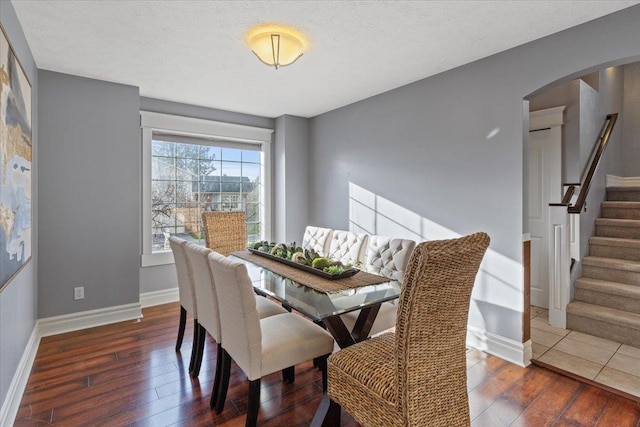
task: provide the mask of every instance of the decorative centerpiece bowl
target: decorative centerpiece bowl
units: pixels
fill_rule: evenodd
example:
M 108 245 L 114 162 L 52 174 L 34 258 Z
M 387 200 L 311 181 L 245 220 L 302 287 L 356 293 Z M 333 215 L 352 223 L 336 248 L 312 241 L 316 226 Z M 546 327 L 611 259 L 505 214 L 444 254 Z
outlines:
M 350 264 L 345 265 L 339 261 L 335 261 L 320 255 L 313 250 L 304 249 L 298 246 L 293 242 L 289 244 L 277 244 L 274 242 L 261 241 L 249 245 L 248 249 L 251 253 L 268 258 L 273 260 L 330 280 L 340 279 L 350 277 L 358 273 L 359 269 Z

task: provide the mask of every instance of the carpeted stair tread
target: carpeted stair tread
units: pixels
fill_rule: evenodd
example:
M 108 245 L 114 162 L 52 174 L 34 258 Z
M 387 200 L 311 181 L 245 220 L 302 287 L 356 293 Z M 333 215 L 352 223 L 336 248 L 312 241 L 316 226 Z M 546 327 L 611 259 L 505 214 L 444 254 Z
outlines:
M 640 287 L 638 286 L 621 283 L 582 277 L 576 281 L 576 289 L 582 289 L 614 295 L 627 298 L 631 298 L 640 300 Z
M 589 244 L 595 244 L 605 246 L 614 246 L 634 248 L 640 249 L 640 239 L 631 239 L 612 237 L 594 236 L 589 239 Z
M 623 227 L 636 227 L 640 228 L 640 220 L 628 219 L 606 218 L 597 218 L 595 222 L 597 226 L 598 225 L 614 226 Z
M 603 207 L 617 208 L 630 209 L 640 209 L 640 202 L 632 201 L 603 201 L 602 204 Z
M 600 218 L 625 219 L 640 220 L 640 202 L 636 201 L 606 201 L 601 203 Z
M 640 331 L 640 314 L 631 313 L 610 308 L 582 302 L 578 301 L 574 301 L 567 305 L 567 314 L 588 318 L 607 323 L 614 324 L 634 330 Z
M 608 186 L 607 189 L 608 191 L 629 192 L 640 191 L 640 187 L 638 186 Z
M 640 272 L 640 262 L 636 261 L 627 260 L 612 258 L 608 258 L 592 256 L 588 256 L 582 259 L 582 264 L 588 266 L 608 268 L 621 270 L 635 272 Z

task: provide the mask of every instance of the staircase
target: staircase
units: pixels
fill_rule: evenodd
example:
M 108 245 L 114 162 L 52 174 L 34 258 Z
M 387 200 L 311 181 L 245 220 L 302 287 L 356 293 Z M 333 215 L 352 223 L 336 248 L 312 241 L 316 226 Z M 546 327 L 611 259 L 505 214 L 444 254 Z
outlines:
M 640 187 L 607 187 L 607 200 L 601 204 L 601 217 L 596 219 L 595 236 L 590 239 L 590 255 L 582 259 L 582 277 L 575 282 L 575 300 L 567 306 L 567 328 L 640 348 Z

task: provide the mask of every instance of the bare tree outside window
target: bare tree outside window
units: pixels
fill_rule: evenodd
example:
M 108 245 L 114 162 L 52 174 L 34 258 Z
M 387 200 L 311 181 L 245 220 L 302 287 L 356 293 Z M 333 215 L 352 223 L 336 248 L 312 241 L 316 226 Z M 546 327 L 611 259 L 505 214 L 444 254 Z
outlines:
M 202 227 L 201 215 L 204 210 L 236 210 L 241 209 L 247 211 L 248 235 L 254 237 L 260 235 L 260 199 L 259 180 L 261 168 L 260 152 L 256 151 L 158 140 L 152 140 L 152 247 L 154 251 L 167 249 L 168 236 L 176 234 L 195 243 L 204 244 L 204 231 Z

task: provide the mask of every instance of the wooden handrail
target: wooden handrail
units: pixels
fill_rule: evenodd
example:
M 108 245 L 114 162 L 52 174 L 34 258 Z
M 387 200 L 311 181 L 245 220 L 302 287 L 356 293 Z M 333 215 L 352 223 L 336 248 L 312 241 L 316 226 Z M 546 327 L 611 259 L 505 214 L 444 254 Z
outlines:
M 599 136 L 597 145 L 597 149 L 590 166 L 588 172 L 581 185 L 580 191 L 575 205 L 568 207 L 568 212 L 574 214 L 582 212 L 593 177 L 604 151 L 611 136 L 612 131 L 617 120 L 618 113 L 613 113 L 607 115 Z M 573 195 L 574 186 L 570 186 L 567 192 L 571 191 Z M 566 193 L 563 199 L 563 203 L 567 197 Z M 569 196 L 570 201 L 571 196 Z
M 573 184 L 568 187 L 562 200 L 560 203 L 552 203 L 548 205 L 550 206 L 569 206 L 570 204 L 571 199 L 575 191 L 576 185 L 573 185 Z

